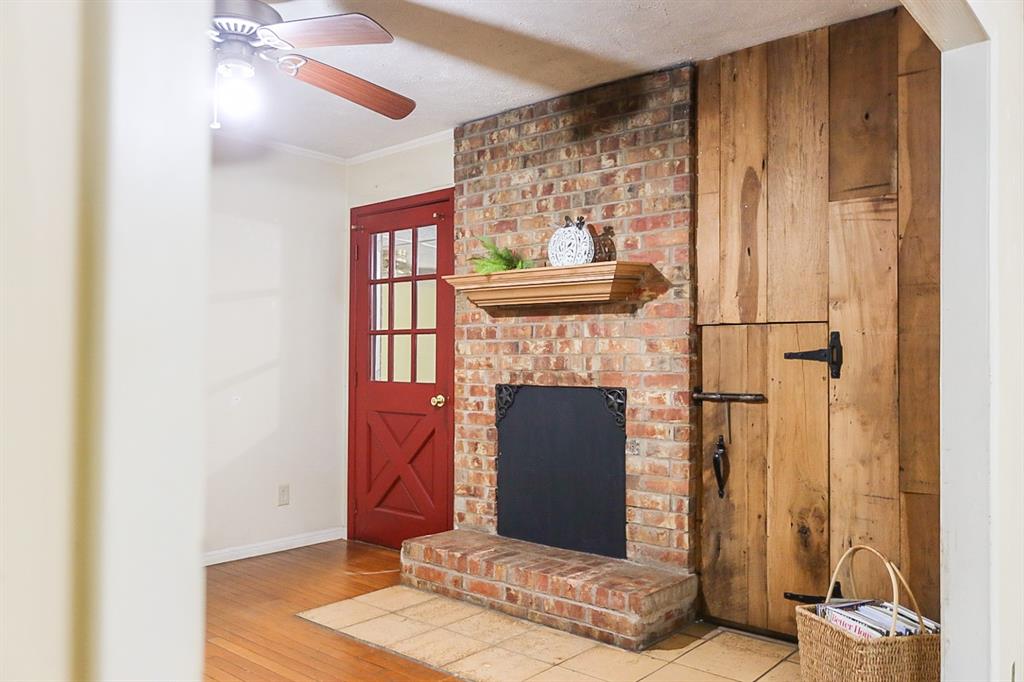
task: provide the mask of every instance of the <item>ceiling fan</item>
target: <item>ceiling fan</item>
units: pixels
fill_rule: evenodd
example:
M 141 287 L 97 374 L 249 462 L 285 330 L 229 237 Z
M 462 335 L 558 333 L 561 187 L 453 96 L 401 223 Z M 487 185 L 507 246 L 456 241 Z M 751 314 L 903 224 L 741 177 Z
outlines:
M 219 128 L 218 114 L 219 100 L 232 90 L 231 84 L 240 84 L 255 76 L 255 62 L 257 58 L 273 63 L 279 72 L 353 102 L 395 120 L 402 119 L 411 113 L 416 105 L 413 100 L 356 76 L 313 59 L 297 54 L 279 54 L 301 48 L 392 43 L 394 37 L 371 18 L 357 12 L 287 21 L 273 8 L 260 0 L 216 0 L 209 36 L 215 43 L 217 90 L 212 127 Z

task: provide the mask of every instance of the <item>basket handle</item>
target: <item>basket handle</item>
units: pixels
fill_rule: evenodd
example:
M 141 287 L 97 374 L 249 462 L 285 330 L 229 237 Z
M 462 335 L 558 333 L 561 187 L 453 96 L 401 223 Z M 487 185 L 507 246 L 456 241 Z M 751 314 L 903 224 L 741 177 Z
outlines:
M 909 598 L 912 606 L 917 616 L 919 625 L 919 634 L 925 634 L 926 630 L 922 613 L 915 596 L 904 576 L 894 562 L 890 561 L 890 565 L 898 578 L 906 594 Z
M 925 630 L 924 621 L 916 598 L 904 577 L 895 564 L 877 550 L 867 545 L 854 545 L 845 552 L 837 563 L 826 591 L 825 605 L 833 600 L 832 592 L 840 571 L 845 562 L 861 551 L 868 551 L 880 559 L 885 567 L 890 577 L 893 597 L 893 616 L 889 636 L 895 636 L 899 603 L 899 583 L 902 585 L 918 617 L 919 629 L 919 634 L 924 634 Z

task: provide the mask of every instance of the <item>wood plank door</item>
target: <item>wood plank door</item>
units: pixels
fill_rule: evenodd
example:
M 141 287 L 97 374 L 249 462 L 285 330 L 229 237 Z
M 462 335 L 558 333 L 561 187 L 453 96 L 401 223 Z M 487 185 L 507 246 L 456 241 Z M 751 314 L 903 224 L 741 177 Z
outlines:
M 453 232 L 451 191 L 353 210 L 351 304 L 349 520 L 350 538 L 397 548 L 405 538 L 444 531 L 452 527 L 453 475 L 453 397 L 454 291 L 441 277 L 454 272 Z
M 703 389 L 708 392 L 763 394 L 766 402 L 753 404 L 706 402 L 702 405 L 703 474 L 702 527 L 702 592 L 708 615 L 719 621 L 795 635 L 794 603 L 784 598 L 783 593 L 820 594 L 828 580 L 829 554 L 828 430 L 829 408 L 827 367 L 824 363 L 784 358 L 786 352 L 812 350 L 827 341 L 828 329 L 825 323 L 704 326 L 701 345 Z M 718 448 L 725 484 L 720 487 L 713 460 Z

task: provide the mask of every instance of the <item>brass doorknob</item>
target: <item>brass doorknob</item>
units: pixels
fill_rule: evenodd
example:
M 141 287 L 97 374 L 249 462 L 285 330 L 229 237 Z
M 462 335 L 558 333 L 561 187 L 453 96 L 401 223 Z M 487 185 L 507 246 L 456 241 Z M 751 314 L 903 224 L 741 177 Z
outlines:
M 445 395 L 439 394 L 430 398 L 430 405 L 437 407 L 442 407 L 446 404 L 446 400 Z

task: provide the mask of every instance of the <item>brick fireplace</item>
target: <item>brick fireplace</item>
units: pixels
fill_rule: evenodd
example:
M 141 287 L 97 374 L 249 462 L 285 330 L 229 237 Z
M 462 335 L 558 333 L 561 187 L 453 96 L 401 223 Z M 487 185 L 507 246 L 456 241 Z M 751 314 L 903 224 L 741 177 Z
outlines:
M 455 526 L 496 532 L 496 443 L 494 385 L 624 386 L 630 392 L 627 419 L 627 557 L 636 561 L 681 571 L 692 568 L 691 446 L 694 420 L 689 398 L 691 368 L 695 362 L 691 254 L 691 221 L 693 209 L 691 67 L 681 67 L 614 83 L 517 109 L 459 127 L 455 132 L 456 273 L 471 272 L 470 258 L 481 253 L 480 236 L 492 236 L 498 244 L 520 250 L 538 264 L 544 264 L 547 242 L 563 215 L 584 215 L 596 228 L 613 227 L 618 258 L 651 261 L 672 284 L 668 292 L 634 311 L 621 305 L 565 307 L 495 317 L 459 298 L 456 311 Z
M 497 532 L 497 429 L 495 423 L 495 386 L 509 385 L 625 388 L 628 394 L 625 431 L 625 560 L 615 570 L 591 567 L 585 607 L 595 606 L 606 573 L 626 590 L 639 589 L 662 595 L 651 601 L 634 594 L 633 605 L 658 603 L 659 615 L 633 613 L 629 636 L 598 638 L 636 648 L 691 606 L 694 595 L 696 504 L 691 487 L 695 417 L 689 396 L 696 359 L 692 272 L 693 164 L 692 67 L 681 66 L 537 103 L 460 126 L 455 132 L 456 274 L 471 273 L 471 257 L 482 254 L 481 237 L 487 236 L 545 266 L 547 241 L 565 216 L 584 216 L 598 232 L 612 228 L 618 259 L 651 262 L 667 281 L 666 291 L 641 305 L 615 303 L 511 309 L 490 313 L 458 297 L 455 324 L 455 536 L 466 539 Z M 413 580 L 414 566 L 403 566 L 410 583 L 451 593 L 472 592 L 461 579 L 453 590 L 450 573 L 472 562 L 450 542 L 432 548 L 428 538 L 403 549 L 403 562 L 423 563 L 432 579 Z M 511 593 L 491 584 L 491 605 L 498 609 Z M 543 605 L 520 614 L 542 620 Z M 502 562 L 478 569 L 493 576 Z M 556 554 L 578 568 L 589 560 L 572 560 Z M 679 603 L 666 610 L 666 594 Z M 581 598 L 579 584 L 570 597 Z

